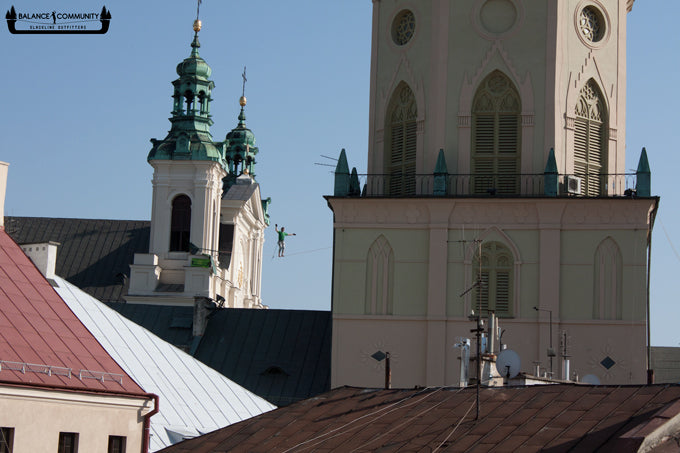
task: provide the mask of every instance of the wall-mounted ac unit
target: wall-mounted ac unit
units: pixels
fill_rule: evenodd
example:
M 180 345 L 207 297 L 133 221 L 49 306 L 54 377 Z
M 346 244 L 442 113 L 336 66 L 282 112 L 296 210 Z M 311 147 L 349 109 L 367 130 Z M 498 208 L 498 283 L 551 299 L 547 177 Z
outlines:
M 577 195 L 582 195 L 582 178 L 576 176 L 568 175 L 566 177 L 566 183 L 567 193 Z

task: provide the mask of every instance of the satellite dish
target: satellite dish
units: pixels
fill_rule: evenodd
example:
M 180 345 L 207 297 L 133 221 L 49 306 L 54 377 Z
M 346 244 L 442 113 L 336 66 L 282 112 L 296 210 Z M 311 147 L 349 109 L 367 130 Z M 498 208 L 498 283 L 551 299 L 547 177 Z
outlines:
M 514 350 L 507 349 L 500 352 L 496 361 L 496 368 L 501 377 L 508 378 L 513 378 L 519 374 L 521 365 L 520 357 Z
M 593 374 L 588 374 L 584 376 L 583 376 L 581 380 L 582 383 L 593 385 L 601 385 L 600 379 L 595 375 Z

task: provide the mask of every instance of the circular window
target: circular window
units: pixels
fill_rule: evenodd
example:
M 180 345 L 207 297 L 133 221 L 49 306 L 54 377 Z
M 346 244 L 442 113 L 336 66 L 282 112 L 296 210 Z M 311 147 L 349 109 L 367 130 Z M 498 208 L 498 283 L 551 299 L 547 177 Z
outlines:
M 591 43 L 596 43 L 602 40 L 605 34 L 605 22 L 602 14 L 598 9 L 593 6 L 587 6 L 581 10 L 578 20 L 578 24 L 579 32 L 585 40 Z
M 395 17 L 392 28 L 392 37 L 395 44 L 402 46 L 410 41 L 415 31 L 415 15 L 409 10 L 404 10 Z
M 513 3 L 509 0 L 488 0 L 482 7 L 480 14 L 481 23 L 485 30 L 490 33 L 499 35 L 508 31 L 515 25 L 517 18 L 517 11 Z

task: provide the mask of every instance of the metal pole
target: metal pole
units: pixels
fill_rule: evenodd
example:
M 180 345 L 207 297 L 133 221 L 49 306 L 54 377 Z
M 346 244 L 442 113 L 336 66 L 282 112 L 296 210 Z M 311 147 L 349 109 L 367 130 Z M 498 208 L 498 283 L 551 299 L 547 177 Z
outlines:
M 550 336 L 549 343 L 552 354 L 550 356 L 550 376 L 552 380 L 554 378 L 553 369 L 553 358 L 554 354 L 553 345 L 552 324 L 552 310 L 549 310 L 549 332 Z

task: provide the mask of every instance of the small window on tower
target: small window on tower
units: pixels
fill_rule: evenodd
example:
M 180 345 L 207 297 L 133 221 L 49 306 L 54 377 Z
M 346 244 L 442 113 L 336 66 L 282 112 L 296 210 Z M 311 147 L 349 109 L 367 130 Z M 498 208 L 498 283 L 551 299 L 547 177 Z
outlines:
M 191 216 L 191 201 L 189 197 L 185 195 L 180 195 L 175 197 L 172 203 L 171 225 L 170 246 L 170 251 L 189 251 Z
M 234 224 L 222 224 L 221 222 L 219 233 L 219 253 L 218 257 L 220 266 L 228 268 L 230 264 L 232 252 L 234 236 Z
M 409 42 L 415 33 L 415 17 L 412 11 L 408 10 L 404 10 L 395 17 L 392 27 L 392 37 L 395 44 L 402 46 Z

